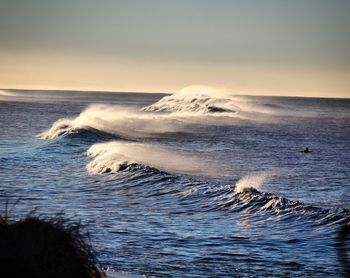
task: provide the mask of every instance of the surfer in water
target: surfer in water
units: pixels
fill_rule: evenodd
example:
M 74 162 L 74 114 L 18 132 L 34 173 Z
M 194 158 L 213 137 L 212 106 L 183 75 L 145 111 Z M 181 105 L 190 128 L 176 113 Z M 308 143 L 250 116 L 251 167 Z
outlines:
M 307 153 L 311 152 L 308 147 L 304 147 L 306 148 L 302 151 L 300 152 Z

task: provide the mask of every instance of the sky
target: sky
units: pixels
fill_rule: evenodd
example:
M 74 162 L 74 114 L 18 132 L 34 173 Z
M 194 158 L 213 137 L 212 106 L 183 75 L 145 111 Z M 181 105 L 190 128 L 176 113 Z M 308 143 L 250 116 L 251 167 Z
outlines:
M 0 88 L 58 89 L 156 92 L 174 92 L 190 85 L 208 85 L 244 94 L 350 97 L 350 1 L 344 0 L 182 0 L 59 0 L 0 0 Z

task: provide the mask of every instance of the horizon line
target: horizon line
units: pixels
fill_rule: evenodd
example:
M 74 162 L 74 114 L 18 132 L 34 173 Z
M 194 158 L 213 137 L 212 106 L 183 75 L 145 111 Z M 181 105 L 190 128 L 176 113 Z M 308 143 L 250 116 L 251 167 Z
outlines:
M 161 92 L 139 91 L 119 91 L 105 90 L 107 91 L 101 90 L 89 90 L 67 89 L 40 89 L 34 88 L 36 89 L 18 88 L 0 88 L 0 90 L 17 91 L 36 91 L 51 92 L 49 91 L 56 92 L 66 92 L 89 93 L 108 93 L 113 94 L 124 93 L 129 94 L 127 93 L 134 94 L 154 94 L 169 95 L 176 94 L 176 91 L 175 93 L 167 92 Z M 289 95 L 275 95 L 247 93 L 234 93 L 231 95 L 236 96 L 241 96 L 264 97 L 269 97 L 302 98 L 307 98 L 330 99 L 346 99 L 346 100 L 350 99 L 350 95 L 349 97 L 323 96 L 311 96 Z

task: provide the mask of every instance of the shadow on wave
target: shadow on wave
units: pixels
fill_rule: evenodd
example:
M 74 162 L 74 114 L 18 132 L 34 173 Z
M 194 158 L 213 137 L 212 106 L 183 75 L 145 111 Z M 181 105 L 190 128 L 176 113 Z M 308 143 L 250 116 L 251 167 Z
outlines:
M 66 139 L 76 139 L 80 141 L 84 142 L 94 143 L 100 141 L 106 141 L 116 139 L 122 139 L 120 136 L 106 132 L 90 126 L 74 127 L 69 124 L 59 120 L 58 122 L 53 125 L 51 129 L 37 135 L 38 138 L 46 140 L 49 139 L 63 138 Z
M 129 173 L 140 172 L 138 171 L 152 175 L 158 174 L 169 175 L 169 173 L 159 170 L 153 167 L 148 166 L 133 162 L 129 163 L 130 162 L 123 162 L 117 165 L 118 169 L 116 169 L 112 167 L 107 166 L 101 169 L 98 173 L 99 174 L 116 174 L 122 172 L 131 172 Z
M 121 139 L 121 137 L 116 135 L 111 134 L 91 127 L 86 127 L 82 128 L 74 128 L 61 135 L 62 137 L 67 138 L 83 140 L 91 142 L 106 141 L 116 139 Z

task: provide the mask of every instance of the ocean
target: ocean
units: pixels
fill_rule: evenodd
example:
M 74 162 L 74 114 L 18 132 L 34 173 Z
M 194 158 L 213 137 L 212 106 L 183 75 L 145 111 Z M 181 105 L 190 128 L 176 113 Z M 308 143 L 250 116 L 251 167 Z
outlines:
M 349 264 L 349 240 L 345 241 L 341 252 L 338 241 L 340 228 L 350 220 L 350 99 L 273 97 L 235 95 L 206 87 L 188 87 L 173 95 L 158 94 L 60 91 L 0 90 L 0 210 L 3 215 L 7 204 L 10 217 L 22 217 L 31 212 L 48 217 L 62 212 L 68 218 L 83 223 L 99 260 L 110 273 L 129 275 L 135 277 L 343 277 Z M 302 152 L 308 146 L 310 153 Z

